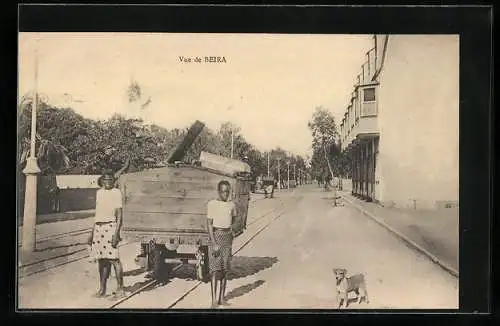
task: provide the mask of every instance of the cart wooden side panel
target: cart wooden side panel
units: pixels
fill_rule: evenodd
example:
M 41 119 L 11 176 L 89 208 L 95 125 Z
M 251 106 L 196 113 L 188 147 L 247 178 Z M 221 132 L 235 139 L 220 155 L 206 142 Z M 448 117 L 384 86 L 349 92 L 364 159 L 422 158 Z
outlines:
M 208 237 L 206 229 L 207 202 L 217 197 L 217 185 L 220 180 L 228 180 L 233 188 L 233 199 L 237 207 L 238 216 L 233 227 L 237 234 L 241 234 L 245 226 L 248 207 L 248 201 L 249 183 L 240 178 L 231 177 L 203 168 L 191 166 L 169 167 L 148 170 L 122 176 L 120 181 L 123 197 L 123 233 L 125 237 L 139 237 L 143 240 L 149 234 L 160 242 L 189 242 L 196 235 L 205 242 Z

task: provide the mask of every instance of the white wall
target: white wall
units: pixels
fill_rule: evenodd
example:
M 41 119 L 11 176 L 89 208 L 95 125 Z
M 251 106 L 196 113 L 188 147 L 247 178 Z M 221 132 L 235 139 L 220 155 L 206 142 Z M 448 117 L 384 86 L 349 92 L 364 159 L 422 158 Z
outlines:
M 380 137 L 378 171 L 381 175 L 380 188 L 382 202 L 394 201 L 399 205 L 409 204 L 411 199 L 417 199 L 417 205 L 431 206 L 438 200 L 458 200 L 458 151 L 459 77 L 459 37 L 451 35 L 390 35 L 387 47 L 386 57 L 379 79 L 380 84 L 378 98 Z
M 89 189 L 95 188 L 95 189 L 99 188 L 97 183 L 98 179 L 101 175 L 57 175 L 56 178 L 57 186 L 61 189 L 75 189 L 79 188 L 84 189 L 90 188 Z

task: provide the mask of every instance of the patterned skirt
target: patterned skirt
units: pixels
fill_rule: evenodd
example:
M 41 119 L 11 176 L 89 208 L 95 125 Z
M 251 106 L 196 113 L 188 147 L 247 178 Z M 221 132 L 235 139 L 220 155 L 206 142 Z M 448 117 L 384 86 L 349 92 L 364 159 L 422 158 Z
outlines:
M 112 237 L 116 230 L 117 224 L 116 222 L 102 223 L 94 223 L 94 231 L 92 244 L 91 249 L 91 257 L 94 259 L 119 259 L 119 253 L 118 248 L 113 248 L 111 243 L 112 241 Z
M 217 271 L 222 271 L 227 272 L 230 270 L 230 266 L 232 253 L 232 248 L 233 236 L 231 230 L 226 230 L 214 229 L 214 237 L 220 249 L 218 253 L 214 252 L 212 244 L 208 245 L 209 261 L 209 270 L 211 274 Z

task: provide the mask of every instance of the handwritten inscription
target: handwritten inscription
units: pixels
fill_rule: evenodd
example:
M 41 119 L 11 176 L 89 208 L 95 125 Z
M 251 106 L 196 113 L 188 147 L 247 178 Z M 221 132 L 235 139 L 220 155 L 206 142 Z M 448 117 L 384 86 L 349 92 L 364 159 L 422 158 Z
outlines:
M 179 56 L 178 59 L 180 63 L 227 63 L 225 56 L 211 56 L 197 57 L 199 56 L 193 57 Z

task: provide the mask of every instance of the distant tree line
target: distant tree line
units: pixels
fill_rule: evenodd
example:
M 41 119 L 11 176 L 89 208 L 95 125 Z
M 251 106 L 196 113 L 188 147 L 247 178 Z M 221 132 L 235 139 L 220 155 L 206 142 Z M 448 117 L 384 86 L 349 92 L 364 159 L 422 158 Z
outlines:
M 117 170 L 124 164 L 127 158 L 131 161 L 129 171 L 137 171 L 166 165 L 168 154 L 187 132 L 188 128 L 168 129 L 155 125 L 148 125 L 139 119 L 130 119 L 117 114 L 106 120 L 96 121 L 82 116 L 69 107 L 59 108 L 42 101 L 38 106 L 37 115 L 36 155 L 43 175 L 68 174 L 100 174 L 105 169 Z M 205 127 L 184 157 L 187 162 L 197 159 L 202 151 L 229 157 L 231 148 L 231 130 L 233 130 L 234 143 L 233 158 L 240 159 L 247 156 L 254 175 L 268 175 L 267 152 L 263 152 L 247 141 L 237 126 L 227 122 L 221 125 L 217 131 Z M 18 160 L 21 171 L 26 163 L 30 148 L 31 103 L 27 100 L 19 108 L 18 131 Z M 280 168 L 282 178 L 286 176 L 287 170 L 286 162 L 294 163 L 297 174 L 299 170 L 306 170 L 306 163 L 304 157 L 293 155 L 280 147 L 270 151 L 270 174 L 277 177 L 277 158 L 281 159 Z

